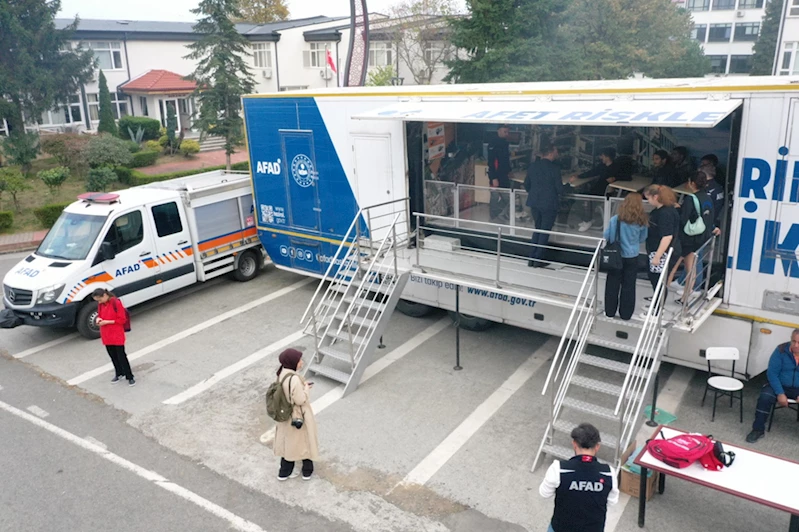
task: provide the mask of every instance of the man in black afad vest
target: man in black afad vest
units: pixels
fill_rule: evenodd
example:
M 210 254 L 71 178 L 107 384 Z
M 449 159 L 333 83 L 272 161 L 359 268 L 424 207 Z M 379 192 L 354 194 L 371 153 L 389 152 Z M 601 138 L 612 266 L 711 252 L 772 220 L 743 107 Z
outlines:
M 547 471 L 539 490 L 540 495 L 546 498 L 555 497 L 555 507 L 553 516 L 548 532 L 603 532 L 605 527 L 607 505 L 617 503 L 619 498 L 616 473 L 610 466 L 598 462 L 596 455 L 600 447 L 600 433 L 592 424 L 584 423 L 576 427 L 571 434 L 575 456 L 569 460 L 555 460 Z
M 492 189 L 504 188 L 509 190 L 511 169 L 510 152 L 510 146 L 508 141 L 509 129 L 508 125 L 500 125 L 497 130 L 497 136 L 490 141 L 488 148 L 488 170 L 489 184 Z M 490 222 L 509 223 L 509 206 L 510 196 L 509 191 L 492 190 L 490 194 Z

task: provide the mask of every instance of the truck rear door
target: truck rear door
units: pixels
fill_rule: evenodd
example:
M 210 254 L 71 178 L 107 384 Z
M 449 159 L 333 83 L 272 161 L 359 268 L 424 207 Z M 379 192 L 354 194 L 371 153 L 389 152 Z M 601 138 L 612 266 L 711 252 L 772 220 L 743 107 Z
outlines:
M 318 174 L 314 149 L 313 132 L 304 130 L 280 130 L 282 149 L 285 162 L 283 169 L 289 208 L 289 222 L 290 226 L 315 231 L 320 231 L 320 208 L 318 190 Z
M 192 284 L 196 281 L 195 266 L 189 229 L 183 205 L 174 200 L 162 203 L 148 205 L 147 209 L 152 217 L 156 254 L 154 258 L 159 264 L 160 269 L 159 284 L 164 294 Z

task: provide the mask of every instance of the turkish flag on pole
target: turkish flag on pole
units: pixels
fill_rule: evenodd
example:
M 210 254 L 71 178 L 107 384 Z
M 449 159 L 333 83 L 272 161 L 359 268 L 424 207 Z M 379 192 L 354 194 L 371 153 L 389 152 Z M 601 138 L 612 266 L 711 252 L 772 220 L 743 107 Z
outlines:
M 331 69 L 334 73 L 338 73 L 330 50 L 328 48 L 326 51 L 326 59 L 327 63 Z

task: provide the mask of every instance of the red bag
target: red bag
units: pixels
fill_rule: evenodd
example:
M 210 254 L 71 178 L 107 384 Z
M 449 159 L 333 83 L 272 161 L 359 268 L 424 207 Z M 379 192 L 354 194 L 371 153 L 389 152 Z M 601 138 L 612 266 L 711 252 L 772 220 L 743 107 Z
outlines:
M 714 443 L 709 437 L 699 434 L 681 434 L 681 435 L 666 439 L 647 441 L 647 450 L 656 458 L 670 466 L 681 469 L 689 466 L 698 460 L 706 470 L 721 470 L 723 466 L 714 453 Z

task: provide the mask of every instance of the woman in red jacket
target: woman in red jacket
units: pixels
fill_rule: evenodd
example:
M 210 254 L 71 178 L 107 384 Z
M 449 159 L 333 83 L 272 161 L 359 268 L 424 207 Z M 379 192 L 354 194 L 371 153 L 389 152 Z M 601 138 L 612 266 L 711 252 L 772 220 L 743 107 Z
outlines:
M 125 350 L 125 333 L 124 326 L 127 319 L 125 308 L 119 299 L 106 289 L 99 288 L 93 292 L 92 297 L 98 304 L 98 314 L 97 323 L 100 327 L 101 339 L 107 350 L 115 369 L 115 376 L 112 380 L 112 384 L 117 383 L 124 376 L 128 381 L 130 387 L 136 384 Z

